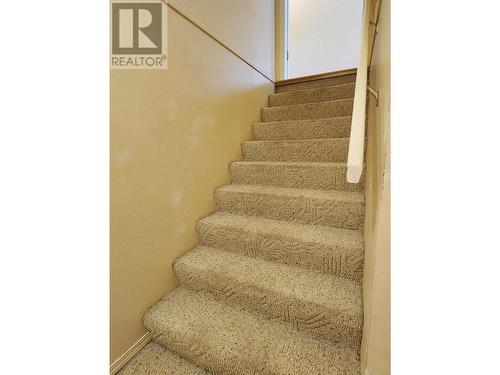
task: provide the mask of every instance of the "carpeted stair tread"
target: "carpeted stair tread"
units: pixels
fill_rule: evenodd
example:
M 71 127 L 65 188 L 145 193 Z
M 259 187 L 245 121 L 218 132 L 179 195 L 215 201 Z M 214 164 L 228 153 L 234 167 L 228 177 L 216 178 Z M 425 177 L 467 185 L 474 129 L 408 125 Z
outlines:
M 287 105 L 278 107 L 269 107 L 261 109 L 261 114 L 262 122 L 273 121 L 295 120 L 310 119 L 351 116 L 352 114 L 353 99 L 338 99 L 323 102 Z
M 129 361 L 116 375 L 204 375 L 209 375 L 209 373 L 193 364 L 193 363 L 182 358 L 178 355 L 169 351 L 163 346 L 155 342 L 150 342 Z
M 349 115 L 345 117 L 336 117 L 320 119 L 308 119 L 284 121 L 253 123 L 253 129 L 256 140 L 278 140 L 301 139 L 328 138 L 346 138 L 350 137 L 350 132 L 352 119 Z
M 362 315 L 361 285 L 350 280 L 305 269 L 286 265 L 261 259 L 203 246 L 199 246 L 174 261 L 174 271 L 180 284 L 191 289 L 210 293 L 220 301 L 260 314 L 270 319 L 277 319 L 289 324 L 291 328 L 319 335 L 341 344 L 355 349 L 359 348 L 361 337 Z
M 214 374 L 240 374 L 297 375 L 301 374 L 344 375 L 359 375 L 359 355 L 354 351 L 308 334 L 291 330 L 285 323 L 274 321 L 215 300 L 211 295 L 192 291 L 181 287 L 171 292 L 144 314 L 144 324 L 153 334 L 155 340 L 185 358 Z
M 196 225 L 201 244 L 206 246 L 239 253 L 247 256 L 256 257 L 294 266 L 302 267 L 320 272 L 348 278 L 360 282 L 362 277 L 364 254 L 364 244 L 362 231 L 315 225 L 296 224 L 291 222 L 234 214 L 218 211 L 211 215 L 199 220 Z
M 359 192 L 346 192 L 331 190 L 318 190 L 283 188 L 269 186 L 232 184 L 216 189 L 214 195 L 219 209 L 230 213 L 254 216 L 280 220 L 285 220 L 298 223 L 324 225 L 354 229 L 358 229 L 362 225 L 364 218 L 364 194 Z
M 326 101 L 314 103 L 299 104 L 283 106 L 261 108 L 261 114 L 262 122 L 291 120 L 310 119 L 351 116 L 353 107 L 353 99 L 337 99 L 339 100 Z
M 347 162 L 349 143 L 349 138 L 323 138 L 321 139 L 289 140 L 246 141 L 242 142 L 242 152 L 244 160 L 253 161 L 268 161 L 329 162 Z
M 269 96 L 268 101 L 269 106 L 282 106 L 286 105 L 310 103 L 317 102 L 340 99 L 353 98 L 354 96 L 354 91 L 355 83 L 348 83 L 341 85 L 320 87 L 311 89 L 299 90 L 273 94 Z
M 279 86 L 276 87 L 275 92 L 279 93 L 300 90 L 330 86 L 341 85 L 349 83 L 355 83 L 356 79 L 356 73 L 352 74 L 341 76 L 324 79 L 316 80 L 305 82 L 290 84 Z
M 239 161 L 230 163 L 229 168 L 232 184 L 268 185 L 289 188 L 317 189 L 328 190 L 332 189 L 346 191 L 362 191 L 364 184 L 364 174 L 359 184 L 348 183 L 346 179 L 347 165 L 345 162 L 284 162 L 262 161 Z

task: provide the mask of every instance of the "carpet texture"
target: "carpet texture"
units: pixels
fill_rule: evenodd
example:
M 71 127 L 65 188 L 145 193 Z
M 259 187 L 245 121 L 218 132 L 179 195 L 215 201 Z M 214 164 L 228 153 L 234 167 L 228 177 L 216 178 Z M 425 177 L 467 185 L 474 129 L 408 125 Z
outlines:
M 199 375 L 209 375 L 208 372 L 198 367 L 192 363 L 169 351 L 163 346 L 155 342 L 150 342 L 121 369 L 117 374 L 118 375 Z
M 322 189 L 327 190 L 331 189 L 347 191 L 362 191 L 362 184 L 349 184 L 346 179 L 347 165 L 345 162 L 278 162 L 256 161 L 245 161 L 241 162 L 232 162 L 229 166 L 231 181 L 234 184 L 267 185 L 290 188 L 315 189 Z M 364 175 L 362 175 L 362 181 L 364 181 Z
M 328 100 L 351 98 L 354 96 L 355 83 L 349 83 L 344 85 L 330 86 L 319 88 L 297 91 L 290 91 L 282 93 L 279 93 L 269 96 L 269 106 L 279 106 L 297 104 L 309 103 Z
M 353 107 L 353 99 L 338 99 L 335 100 L 312 103 L 289 105 L 274 107 L 263 108 L 261 111 L 261 117 L 263 122 L 270 121 L 297 120 L 324 118 L 342 116 L 351 116 Z
M 302 161 L 315 162 L 346 162 L 348 153 L 349 138 L 335 138 L 327 139 L 290 140 L 268 141 L 250 141 L 242 142 L 242 151 L 244 160 L 253 161 L 293 161 L 298 162 Z
M 329 86 L 333 86 L 342 85 L 350 83 L 355 83 L 356 79 L 356 74 L 347 75 L 331 78 L 318 80 L 280 86 L 276 87 L 276 93 L 279 93 L 293 91 L 298 91 L 316 88 L 320 88 Z
M 253 129 L 256 140 L 285 140 L 304 139 L 327 138 L 347 138 L 350 136 L 351 116 L 339 117 L 320 119 L 283 121 L 275 122 L 261 122 L 253 124 Z
M 217 212 L 198 221 L 197 229 L 201 244 L 208 247 L 226 250 L 251 257 L 255 257 L 292 266 L 301 267 L 327 274 L 345 277 L 356 281 L 361 282 L 363 267 L 363 237 L 361 232 L 352 230 L 314 225 L 305 225 L 282 221 Z
M 359 355 L 362 332 L 363 310 L 361 281 L 363 273 L 364 249 L 362 227 L 364 220 L 364 176 L 359 184 L 348 184 L 345 177 L 354 90 L 355 75 L 280 86 L 269 98 L 269 107 L 261 109 L 261 122 L 253 124 L 255 140 L 242 142 L 243 161 L 232 162 L 228 167 L 232 184 L 214 190 L 217 212 L 198 221 L 196 227 L 200 240 L 199 245 L 176 260 L 173 268 L 180 285 L 145 313 L 144 322 L 157 344 L 150 344 L 128 363 L 120 374 L 187 374 L 320 375 L 360 375 Z
M 289 324 L 262 316 L 217 300 L 209 294 L 197 292 L 181 286 L 169 294 L 146 313 L 144 317 L 144 323 L 153 333 L 156 341 L 214 374 L 355 374 L 359 374 L 359 362 L 357 353 L 351 349 L 297 330 L 291 329 Z

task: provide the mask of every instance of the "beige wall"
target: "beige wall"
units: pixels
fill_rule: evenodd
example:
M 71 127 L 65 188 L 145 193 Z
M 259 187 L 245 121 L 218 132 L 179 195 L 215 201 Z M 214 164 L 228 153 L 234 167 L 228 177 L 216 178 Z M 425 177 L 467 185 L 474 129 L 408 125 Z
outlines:
M 275 72 L 275 0 L 167 0 L 174 6 L 190 17 L 248 61 L 254 65 L 270 78 L 274 80 Z
M 288 49 L 289 53 L 288 72 L 288 78 L 303 76 L 352 68 L 358 65 L 363 5 L 363 0 L 289 0 L 288 23 Z
M 379 22 L 379 31 L 376 40 L 370 76 L 370 86 L 380 91 L 379 107 L 375 107 L 375 100 L 370 95 L 370 100 L 368 116 L 368 145 L 366 158 L 367 170 L 366 195 L 365 248 L 365 267 L 363 283 L 365 319 L 362 350 L 362 375 L 385 375 L 390 373 L 390 0 L 382 0 Z
M 168 55 L 169 59 L 168 71 L 111 71 L 111 301 L 111 363 L 128 349 L 145 333 L 141 320 L 144 310 L 177 285 L 171 268 L 172 260 L 196 245 L 198 240 L 195 231 L 196 220 L 211 213 L 215 208 L 212 193 L 214 188 L 229 183 L 227 167 L 230 161 L 240 159 L 240 141 L 251 138 L 251 123 L 258 120 L 260 108 L 266 105 L 267 95 L 273 91 L 272 84 L 175 13 L 169 9 Z M 248 52 L 257 65 L 275 67 L 269 61 L 268 53 L 260 52 L 261 45 L 253 44 L 246 31 L 259 35 L 259 44 L 274 45 L 274 15 L 264 6 L 260 9 L 255 6 L 248 12 L 234 4 L 226 8 L 217 5 L 231 3 L 225 1 L 209 2 L 216 6 L 219 23 L 213 26 L 222 38 L 230 34 L 232 46 Z M 245 24 L 233 34 L 225 28 L 225 22 L 235 26 L 233 17 L 245 15 Z M 207 8 L 203 1 L 189 4 L 189 11 L 197 12 Z

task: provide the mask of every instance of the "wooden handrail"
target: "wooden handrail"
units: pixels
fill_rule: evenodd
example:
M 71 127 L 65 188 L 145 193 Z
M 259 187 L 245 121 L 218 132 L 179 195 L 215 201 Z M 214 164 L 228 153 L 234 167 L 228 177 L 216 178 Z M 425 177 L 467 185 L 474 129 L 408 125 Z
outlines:
M 213 40 L 231 53 L 242 61 L 269 81 L 274 84 L 276 82 L 261 71 L 255 66 L 249 62 L 224 43 L 201 26 L 178 9 L 169 3 L 165 0 L 161 0 L 162 3 L 167 6 L 179 15 Z
M 360 52 L 356 78 L 353 108 L 351 129 L 348 154 L 346 179 L 350 183 L 358 183 L 364 168 L 364 151 L 366 115 L 367 93 L 368 88 L 367 83 L 369 66 L 371 62 L 378 21 L 378 17 L 381 0 L 377 0 L 375 22 L 369 22 L 370 12 L 370 0 L 364 0 Z M 372 43 L 370 43 L 369 36 L 369 29 L 370 25 L 375 27 Z
M 370 58 L 368 64 L 368 69 L 370 69 L 372 61 L 374 48 L 376 37 L 378 30 L 378 26 L 380 11 L 381 1 L 383 0 L 376 0 L 375 9 L 374 21 L 369 23 L 371 24 L 369 25 L 374 25 L 375 29 L 373 34 L 370 53 Z
M 367 78 L 368 74 L 368 48 L 369 6 L 369 0 L 364 0 L 360 53 L 356 79 L 351 128 L 347 166 L 347 174 L 346 178 L 349 183 L 358 183 L 362 173 L 364 165 L 364 151 L 365 131 L 366 109 Z

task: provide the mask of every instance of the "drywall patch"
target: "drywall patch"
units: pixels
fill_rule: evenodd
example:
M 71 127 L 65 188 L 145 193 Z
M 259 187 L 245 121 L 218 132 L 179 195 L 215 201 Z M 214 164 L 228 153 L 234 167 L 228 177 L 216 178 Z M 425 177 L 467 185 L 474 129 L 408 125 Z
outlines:
M 124 150 L 120 152 L 119 152 L 116 159 L 117 159 L 118 163 L 123 165 L 128 163 L 127 162 L 130 160 L 130 153 L 128 150 Z
M 181 222 L 180 224 L 175 227 L 175 237 L 178 238 L 180 237 L 186 232 L 187 226 L 185 222 Z
M 168 113 L 168 119 L 169 121 L 173 121 L 177 119 L 178 117 L 178 106 L 175 100 L 170 100 L 168 103 L 168 107 L 169 109 L 167 113 Z
M 215 122 L 214 118 L 206 114 L 201 115 L 197 115 L 194 119 L 191 126 L 189 133 L 188 138 L 190 145 L 194 148 L 198 147 L 200 142 L 200 138 L 204 135 L 205 131 L 215 128 Z
M 174 208 L 178 207 L 181 203 L 183 198 L 183 192 L 181 191 L 175 191 L 171 193 L 171 207 Z

